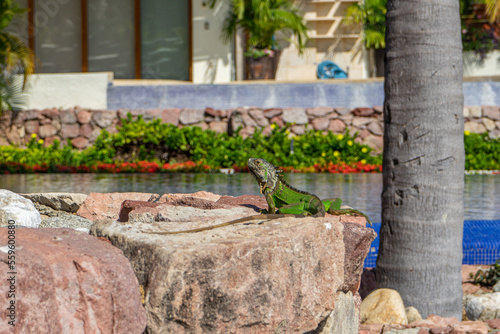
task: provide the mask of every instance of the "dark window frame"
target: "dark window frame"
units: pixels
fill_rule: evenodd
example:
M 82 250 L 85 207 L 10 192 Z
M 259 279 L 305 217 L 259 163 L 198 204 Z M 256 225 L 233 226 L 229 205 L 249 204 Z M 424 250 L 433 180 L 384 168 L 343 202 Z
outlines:
M 135 79 L 141 79 L 141 39 L 140 0 L 134 0 L 134 27 L 135 61 Z M 88 73 L 88 21 L 87 0 L 80 0 L 81 4 L 81 35 L 82 57 L 82 65 L 81 72 Z M 34 53 L 35 49 L 35 33 L 34 10 L 34 0 L 28 0 L 28 46 Z M 188 0 L 188 23 L 189 37 L 188 35 L 189 59 L 190 59 L 188 73 L 189 77 L 189 81 L 193 81 L 193 76 L 192 71 L 193 63 L 192 59 L 193 53 L 192 18 L 192 0 Z

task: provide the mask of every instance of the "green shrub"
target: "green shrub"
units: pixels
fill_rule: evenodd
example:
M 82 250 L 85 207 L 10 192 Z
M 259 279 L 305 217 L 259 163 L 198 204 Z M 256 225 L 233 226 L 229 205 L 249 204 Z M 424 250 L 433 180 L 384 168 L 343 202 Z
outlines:
M 307 131 L 304 135 L 292 137 L 287 127 L 281 129 L 273 124 L 271 134 L 266 136 L 259 130 L 247 138 L 240 137 L 238 129 L 232 137 L 225 133 L 221 134 L 210 130 L 203 130 L 198 127 L 185 127 L 181 129 L 173 125 L 162 123 L 159 119 L 147 123 L 140 117 L 134 121 L 130 115 L 122 121 L 123 125 L 119 128 L 117 133 L 111 134 L 104 130 L 96 140 L 93 146 L 83 151 L 73 150 L 69 144 L 61 147 L 59 141 L 44 148 L 43 141 L 32 138 L 26 149 L 11 147 L 0 147 L 0 163 L 19 163 L 29 165 L 40 165 L 91 166 L 99 162 L 104 163 L 150 161 L 162 163 L 175 163 L 189 161 L 201 161 L 205 164 L 214 168 L 245 167 L 250 157 L 261 157 L 277 165 L 301 168 L 330 163 L 352 163 L 361 161 L 366 164 L 381 164 L 381 156 L 373 155 L 370 147 L 357 143 L 355 139 L 356 135 L 352 136 L 347 132 L 342 135 L 336 135 L 330 132 L 325 135 L 318 131 Z
M 45 147 L 43 141 L 34 136 L 24 149 L 11 146 L 0 146 L 0 164 L 23 164 L 27 166 L 41 166 L 50 171 L 58 170 L 54 166 L 76 167 L 81 166 L 94 166 L 98 163 L 111 164 L 116 163 L 145 161 L 174 164 L 189 161 L 199 162 L 212 168 L 245 168 L 249 157 L 261 157 L 278 166 L 310 171 L 330 169 L 332 164 L 352 164 L 357 163 L 373 165 L 381 165 L 383 156 L 374 154 L 371 148 L 356 142 L 356 135 L 351 135 L 348 131 L 341 135 L 310 130 L 299 136 L 292 136 L 287 127 L 282 128 L 272 125 L 270 134 L 264 135 L 262 130 L 256 130 L 252 136 L 243 138 L 237 130 L 233 136 L 195 127 L 185 127 L 181 129 L 173 125 L 162 123 L 159 119 L 147 123 L 140 117 L 134 121 L 130 115 L 122 121 L 123 125 L 119 128 L 117 133 L 111 134 L 104 130 L 98 137 L 93 146 L 83 151 L 74 150 L 69 144 L 63 146 L 57 141 Z M 465 132 L 466 170 L 500 170 L 500 139 L 490 139 L 487 134 L 478 135 Z M 313 166 L 322 168 L 308 169 Z
M 465 170 L 500 170 L 500 138 L 493 139 L 489 138 L 487 133 L 481 134 L 476 134 L 466 131 L 464 136 L 465 154 L 466 154 L 465 161 Z

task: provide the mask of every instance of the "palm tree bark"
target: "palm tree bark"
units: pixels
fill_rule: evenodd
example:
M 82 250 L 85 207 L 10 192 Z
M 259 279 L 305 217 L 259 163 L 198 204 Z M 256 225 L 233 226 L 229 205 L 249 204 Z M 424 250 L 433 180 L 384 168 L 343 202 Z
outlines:
M 455 0 L 389 0 L 387 10 L 384 119 L 385 125 L 384 146 L 381 243 L 377 263 L 377 286 L 395 289 L 401 294 L 406 306 L 415 306 L 424 318 L 432 314 L 461 318 L 462 310 L 461 268 L 462 260 L 464 161 L 463 126 L 462 55 L 459 9 L 459 2 Z

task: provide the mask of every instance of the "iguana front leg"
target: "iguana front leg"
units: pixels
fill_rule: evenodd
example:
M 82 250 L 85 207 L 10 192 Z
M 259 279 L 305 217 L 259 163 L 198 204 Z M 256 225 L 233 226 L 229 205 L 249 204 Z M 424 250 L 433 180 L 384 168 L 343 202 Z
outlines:
M 354 214 L 360 215 L 364 217 L 370 225 L 371 226 L 373 225 L 368 217 L 368 216 L 358 210 L 354 209 L 341 209 L 342 201 L 342 200 L 338 198 L 335 198 L 331 199 L 326 199 L 322 200 L 322 201 L 325 206 L 325 211 L 332 215 Z

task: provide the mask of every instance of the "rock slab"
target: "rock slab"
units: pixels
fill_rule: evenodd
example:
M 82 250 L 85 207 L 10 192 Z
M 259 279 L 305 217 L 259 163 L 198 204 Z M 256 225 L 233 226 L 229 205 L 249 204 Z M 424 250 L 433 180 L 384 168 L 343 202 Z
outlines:
M 146 326 L 146 315 L 142 303 L 137 280 L 128 260 L 123 256 L 122 252 L 108 243 L 86 234 L 68 229 L 32 229 L 22 228 L 15 231 L 17 240 L 15 277 L 16 301 L 16 319 L 15 328 L 8 325 L 5 312 L 0 312 L 0 333 L 133 333 L 142 334 Z M 7 265 L 7 228 L 0 228 L 0 266 L 3 273 L 11 272 Z M 0 282 L 0 291 L 9 291 L 10 282 L 3 278 Z M 7 305 L 9 301 L 5 292 L 0 297 L 0 305 Z
M 28 199 L 8 190 L 0 189 L 0 226 L 8 226 L 10 221 L 15 221 L 14 225 L 35 228 L 39 226 L 41 222 L 41 218 L 33 203 Z
M 234 208 L 217 208 L 217 213 L 208 217 L 202 213 L 210 209 L 199 208 L 202 219 L 198 221 L 174 221 L 175 214 L 170 216 L 170 221 L 145 223 L 140 220 L 132 224 L 119 222 L 109 219 L 97 220 L 90 233 L 99 237 L 106 237 L 128 257 L 145 292 L 145 303 L 148 319 L 147 333 L 302 333 L 315 330 L 319 332 L 335 308 L 337 314 L 347 314 L 350 319 L 343 319 L 348 323 L 357 321 L 358 315 L 350 309 L 342 313 L 336 306 L 337 299 L 352 308 L 352 297 L 346 301 L 339 298 L 339 293 L 351 293 L 356 290 L 359 283 L 364 256 L 346 254 L 345 240 L 363 239 L 355 254 L 366 253 L 376 234 L 370 229 L 345 228 L 351 223 L 342 223 L 340 217 L 265 220 L 244 224 L 237 224 L 200 232 L 170 235 L 148 234 L 143 232 L 178 231 L 216 224 L 248 215 L 247 211 Z M 357 258 L 360 263 L 347 267 L 345 260 Z M 192 218 L 195 207 L 191 206 L 188 210 Z M 246 207 L 243 202 L 238 208 Z

